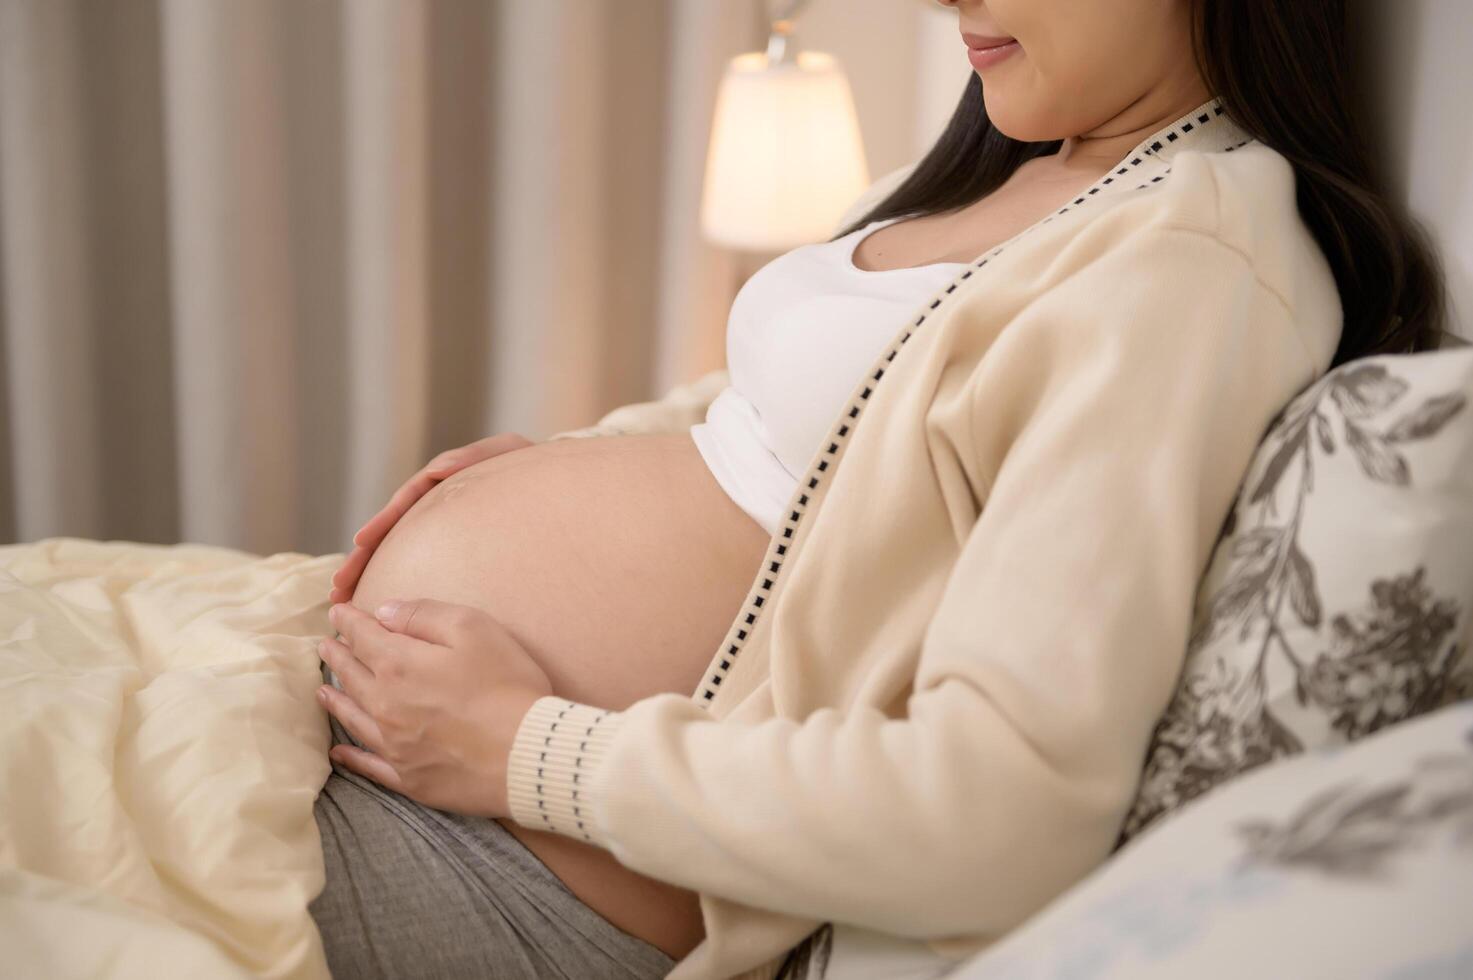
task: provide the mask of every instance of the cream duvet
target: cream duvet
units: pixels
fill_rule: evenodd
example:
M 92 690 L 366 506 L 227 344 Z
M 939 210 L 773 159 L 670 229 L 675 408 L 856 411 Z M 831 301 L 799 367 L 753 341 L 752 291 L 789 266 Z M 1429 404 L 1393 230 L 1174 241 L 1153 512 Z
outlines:
M 342 556 L 258 555 L 199 545 L 162 546 L 55 538 L 31 544 L 0 546 L 0 952 L 0 974 L 26 978 L 328 977 L 320 939 L 306 906 L 322 887 L 323 867 L 312 804 L 328 772 L 326 715 L 312 698 L 319 679 L 315 641 L 333 632 L 326 618 L 329 578 Z

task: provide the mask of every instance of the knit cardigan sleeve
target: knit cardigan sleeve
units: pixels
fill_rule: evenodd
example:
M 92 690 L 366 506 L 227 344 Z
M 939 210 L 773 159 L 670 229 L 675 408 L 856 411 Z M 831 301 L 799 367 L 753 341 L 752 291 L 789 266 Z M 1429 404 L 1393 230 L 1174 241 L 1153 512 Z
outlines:
M 513 747 L 508 784 L 513 818 L 607 848 L 624 865 L 661 880 L 756 907 L 919 938 L 1003 932 L 1106 859 L 1135 790 L 1147 741 L 1176 681 L 1187 645 L 1195 588 L 1242 475 L 1268 421 L 1288 397 L 1324 369 L 1299 335 L 1291 310 L 1240 251 L 1200 229 L 1156 226 L 1124 236 L 1029 302 L 981 357 L 968 383 L 972 451 L 992 478 L 924 636 L 905 713 L 895 718 L 867 705 L 750 722 L 716 719 L 686 695 L 660 694 L 614 712 L 546 696 L 525 716 Z

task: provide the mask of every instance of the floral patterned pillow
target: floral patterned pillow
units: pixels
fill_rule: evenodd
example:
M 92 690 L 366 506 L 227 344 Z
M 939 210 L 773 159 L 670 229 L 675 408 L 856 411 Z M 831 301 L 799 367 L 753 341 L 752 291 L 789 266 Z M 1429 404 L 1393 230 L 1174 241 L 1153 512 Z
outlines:
M 1367 357 L 1339 366 L 1300 393 L 1278 414 L 1258 448 L 1198 590 L 1196 617 L 1178 690 L 1152 738 L 1140 788 L 1121 835 L 1122 844 L 1156 819 L 1247 769 L 1318 746 L 1348 741 L 1473 693 L 1473 621 L 1473 346 L 1412 354 Z

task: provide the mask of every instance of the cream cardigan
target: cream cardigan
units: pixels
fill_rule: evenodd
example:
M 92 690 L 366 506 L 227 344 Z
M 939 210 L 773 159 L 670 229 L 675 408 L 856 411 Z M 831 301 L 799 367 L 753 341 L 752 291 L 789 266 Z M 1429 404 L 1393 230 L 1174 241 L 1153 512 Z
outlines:
M 1341 304 L 1329 266 L 1297 213 L 1293 173 L 1285 158 L 1240 131 L 1214 99 L 1147 138 L 1087 192 L 975 261 L 911 316 L 862 380 L 809 464 L 742 608 L 695 693 L 655 695 L 617 713 L 546 696 L 523 719 L 512 752 L 507 788 L 516 821 L 603 846 L 629 868 L 700 892 L 707 938 L 669 974 L 673 978 L 770 977 L 785 951 L 826 919 L 927 941 L 944 956 L 964 956 L 1002 935 L 1107 858 L 1136 787 L 1146 744 L 1182 666 L 1197 583 L 1252 452 L 1270 420 L 1294 393 L 1327 370 L 1341 334 Z M 698 420 L 705 392 L 688 389 L 563 436 L 683 428 Z M 854 205 L 857 216 L 890 188 L 881 186 Z

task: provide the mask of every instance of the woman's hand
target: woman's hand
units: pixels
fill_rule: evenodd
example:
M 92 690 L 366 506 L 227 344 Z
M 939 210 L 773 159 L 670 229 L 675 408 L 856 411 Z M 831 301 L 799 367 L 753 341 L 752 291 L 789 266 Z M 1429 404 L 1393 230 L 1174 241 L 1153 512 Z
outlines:
M 343 639 L 323 639 L 318 650 L 339 679 L 344 691 L 325 685 L 318 692 L 319 700 L 370 753 L 349 745 L 335 745 L 330 754 L 334 762 L 426 805 L 459 813 L 492 817 L 508 816 L 506 781 L 509 752 L 523 717 L 538 698 L 552 693 L 550 680 L 522 646 L 495 618 L 478 609 L 425 599 L 381 604 L 376 618 L 349 604 L 334 605 L 328 614 Z
M 440 454 L 412 476 L 395 492 L 387 504 L 355 533 L 353 540 L 355 546 L 332 577 L 331 602 L 346 602 L 352 597 L 358 581 L 374 551 L 392 528 L 414 504 L 438 482 L 469 466 L 505 453 L 533 445 L 532 441 L 514 433 L 501 433 Z

